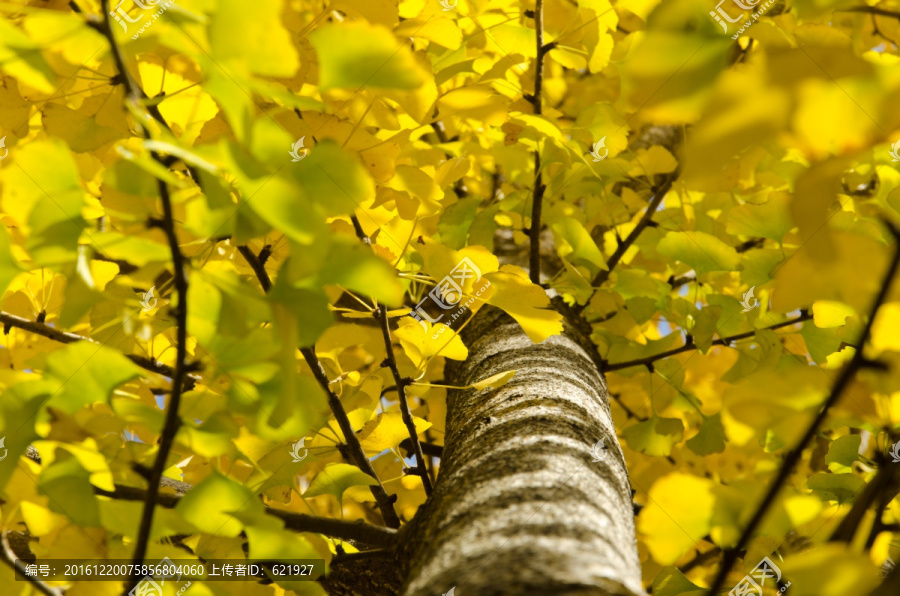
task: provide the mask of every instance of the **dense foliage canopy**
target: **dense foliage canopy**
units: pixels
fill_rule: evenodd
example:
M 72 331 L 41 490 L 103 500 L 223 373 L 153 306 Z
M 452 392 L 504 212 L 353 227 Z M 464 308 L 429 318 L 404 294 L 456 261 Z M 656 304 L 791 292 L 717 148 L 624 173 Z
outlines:
M 890 225 L 900 222 L 900 91 L 900 3 L 868 5 L 861 0 L 778 0 L 750 7 L 710 0 L 187 0 L 17 1 L 0 4 L 0 288 L 3 330 L 0 353 L 0 490 L 3 533 L 27 533 L 37 558 L 157 559 L 177 557 L 326 558 L 358 550 L 341 533 L 304 524 L 284 512 L 395 527 L 413 518 L 440 472 L 447 385 L 443 363 L 468 356 L 458 331 L 469 315 L 490 304 L 509 313 L 536 343 L 562 331 L 562 309 L 586 319 L 605 371 L 633 488 L 645 585 L 666 596 L 709 587 L 731 547 L 748 550 L 726 582 L 729 587 L 766 555 L 778 561 L 793 594 L 862 594 L 878 585 L 883 562 L 900 556 L 900 468 L 887 453 L 900 434 L 900 286 L 887 287 L 897 263 Z M 318 583 L 196 582 L 190 594 L 324 594 Z M 426 300 L 463 261 L 476 273 L 459 281 L 467 305 L 453 321 Z M 119 594 L 122 582 L 71 585 L 68 594 Z M 34 585 L 13 581 L 11 567 L 0 566 L 3 593 L 27 593 Z M 505 383 L 513 370 L 480 387 Z M 557 295 L 571 308 L 552 308 Z

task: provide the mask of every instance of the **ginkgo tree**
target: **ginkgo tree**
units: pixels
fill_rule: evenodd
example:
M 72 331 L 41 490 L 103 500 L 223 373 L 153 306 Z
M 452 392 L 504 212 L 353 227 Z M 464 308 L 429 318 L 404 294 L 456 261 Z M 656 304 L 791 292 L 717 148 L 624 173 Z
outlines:
M 750 2 L 699 0 L 221 0 L 37 0 L 0 5 L 0 557 L 2 594 L 364 594 L 782 594 L 827 596 L 900 594 L 900 315 L 900 66 L 900 3 L 852 0 Z M 165 561 L 316 561 L 311 577 L 174 579 L 161 585 L 143 568 Z M 131 562 L 130 572 L 111 580 L 28 572 L 29 565 L 73 559 Z

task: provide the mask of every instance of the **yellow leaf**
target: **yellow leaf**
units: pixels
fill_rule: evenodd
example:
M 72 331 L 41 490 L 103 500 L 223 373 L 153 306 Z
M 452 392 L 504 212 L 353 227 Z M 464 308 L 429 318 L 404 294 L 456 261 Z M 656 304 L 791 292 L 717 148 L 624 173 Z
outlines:
M 900 303 L 895 302 L 882 305 L 877 314 L 872 329 L 871 344 L 877 350 L 887 350 L 900 351 L 900 319 Z
M 515 319 L 533 342 L 539 343 L 551 336 L 560 334 L 563 328 L 562 317 L 558 312 L 549 309 L 550 301 L 545 292 L 541 287 L 531 283 L 526 272 L 517 266 L 505 265 L 497 272 L 484 275 L 491 283 L 492 292 L 487 302 L 503 310 Z
M 854 309 L 840 302 L 825 300 L 819 300 L 813 303 L 812 307 L 815 325 L 820 328 L 829 328 L 843 326 L 847 318 L 855 315 L 856 313 Z
M 866 594 L 881 582 L 880 573 L 865 554 L 854 552 L 848 544 L 831 542 L 819 545 L 813 548 L 788 557 L 780 567 L 784 577 L 791 581 L 791 593 L 795 596 L 844 596 L 848 594 Z
M 649 491 L 649 502 L 638 517 L 638 531 L 644 534 L 647 546 L 655 561 L 662 565 L 672 565 L 710 531 L 715 500 L 710 480 L 675 472 L 656 481 Z
M 316 50 L 319 63 L 319 86 L 322 91 L 334 88 L 347 88 L 356 89 L 363 86 L 391 89 L 414 89 L 422 85 L 426 77 L 406 43 L 401 44 L 388 29 L 363 22 L 351 22 L 323 26 L 310 33 L 309 38 Z
M 504 385 L 514 376 L 517 371 L 513 370 L 496 374 L 468 386 L 477 390 L 483 390 L 487 388 L 498 388 Z
M 405 439 L 409 438 L 409 433 L 400 412 L 387 412 L 377 416 L 374 420 L 368 421 L 359 433 L 360 443 L 364 450 L 378 452 L 396 447 Z M 413 422 L 418 436 L 433 425 L 423 419 L 413 416 Z

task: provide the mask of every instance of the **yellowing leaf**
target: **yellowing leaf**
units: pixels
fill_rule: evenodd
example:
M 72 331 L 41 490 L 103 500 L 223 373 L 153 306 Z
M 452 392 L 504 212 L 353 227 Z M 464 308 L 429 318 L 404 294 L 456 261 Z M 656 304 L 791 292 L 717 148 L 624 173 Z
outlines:
M 291 42 L 290 36 L 282 24 L 281 15 L 284 6 L 282 0 L 260 0 L 253 3 L 253 19 L 247 19 L 245 13 L 246 5 L 238 0 L 220 0 L 217 4 L 217 9 L 209 24 L 209 40 L 213 59 L 241 66 L 238 72 L 247 71 L 264 76 L 291 77 L 299 66 L 297 51 Z M 233 93 L 239 92 L 236 88 Z
M 489 388 L 498 388 L 506 384 L 514 376 L 517 371 L 516 370 L 506 371 L 507 372 L 498 373 L 468 386 L 480 391 Z
M 652 456 L 662 456 L 670 454 L 673 446 L 682 440 L 684 428 L 682 421 L 676 418 L 663 418 L 654 416 L 649 419 L 625 429 L 622 434 L 630 448 Z
M 715 500 L 712 490 L 712 481 L 687 474 L 676 472 L 663 477 L 656 481 L 649 491 L 649 501 L 638 517 L 637 529 L 644 535 L 646 544 L 655 561 L 662 565 L 672 565 L 710 531 Z
M 780 566 L 784 577 L 791 580 L 791 592 L 796 587 L 796 596 L 844 596 L 848 594 L 866 594 L 881 582 L 879 570 L 873 565 L 866 554 L 852 551 L 849 544 L 838 542 L 829 542 L 790 556 Z
M 213 472 L 190 490 L 178 503 L 175 509 L 182 517 L 203 532 L 220 536 L 236 536 L 241 532 L 244 525 L 235 514 L 242 516 L 254 515 L 263 515 L 263 504 L 248 488 L 217 472 Z
M 375 419 L 367 422 L 359 434 L 360 442 L 364 450 L 378 452 L 396 447 L 404 440 L 409 438 L 409 433 L 404 423 L 400 412 L 387 412 L 378 415 Z M 413 416 L 413 422 L 418 435 L 432 426 L 429 422 L 417 417 Z
M 356 89 L 363 86 L 378 88 L 411 90 L 421 86 L 425 79 L 425 75 L 407 46 L 402 44 L 385 28 L 361 22 L 327 25 L 317 29 L 308 36 L 315 49 L 319 62 L 319 86 L 322 91 L 338 87 Z
M 325 466 L 311 481 L 309 487 L 303 494 L 304 498 L 308 498 L 325 494 L 331 494 L 341 501 L 344 493 L 348 488 L 355 486 L 369 486 L 378 484 L 377 480 L 359 470 L 356 466 L 342 463 L 333 463 Z
M 550 301 L 543 289 L 531 283 L 526 273 L 521 268 L 510 265 L 503 265 L 498 272 L 484 275 L 491 283 L 492 292 L 487 302 L 504 311 L 516 320 L 531 340 L 537 344 L 551 336 L 560 334 L 563 328 L 562 317 L 558 312 L 549 309 Z
M 659 242 L 657 249 L 659 253 L 687 264 L 695 270 L 698 275 L 713 271 L 736 271 L 740 262 L 740 257 L 734 248 L 726 244 L 716 237 L 706 233 L 697 231 L 670 232 Z

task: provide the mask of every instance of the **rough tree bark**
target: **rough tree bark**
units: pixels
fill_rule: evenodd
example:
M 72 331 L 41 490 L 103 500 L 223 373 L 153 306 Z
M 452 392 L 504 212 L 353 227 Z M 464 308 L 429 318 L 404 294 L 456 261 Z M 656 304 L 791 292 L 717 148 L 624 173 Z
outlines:
M 470 354 L 466 362 L 449 364 L 447 377 L 453 385 L 466 385 L 507 370 L 517 370 L 513 379 L 499 389 L 450 391 L 448 402 L 445 448 L 435 492 L 403 533 L 398 556 L 404 583 L 401 593 L 411 596 L 443 594 L 455 586 L 460 596 L 506 594 L 558 594 L 643 595 L 634 528 L 630 484 L 610 413 L 607 389 L 591 354 L 596 354 L 582 330 L 567 322 L 565 333 L 534 345 L 511 318 L 496 309 L 485 307 L 462 333 Z M 592 461 L 591 446 L 602 439 L 606 447 L 600 462 Z

